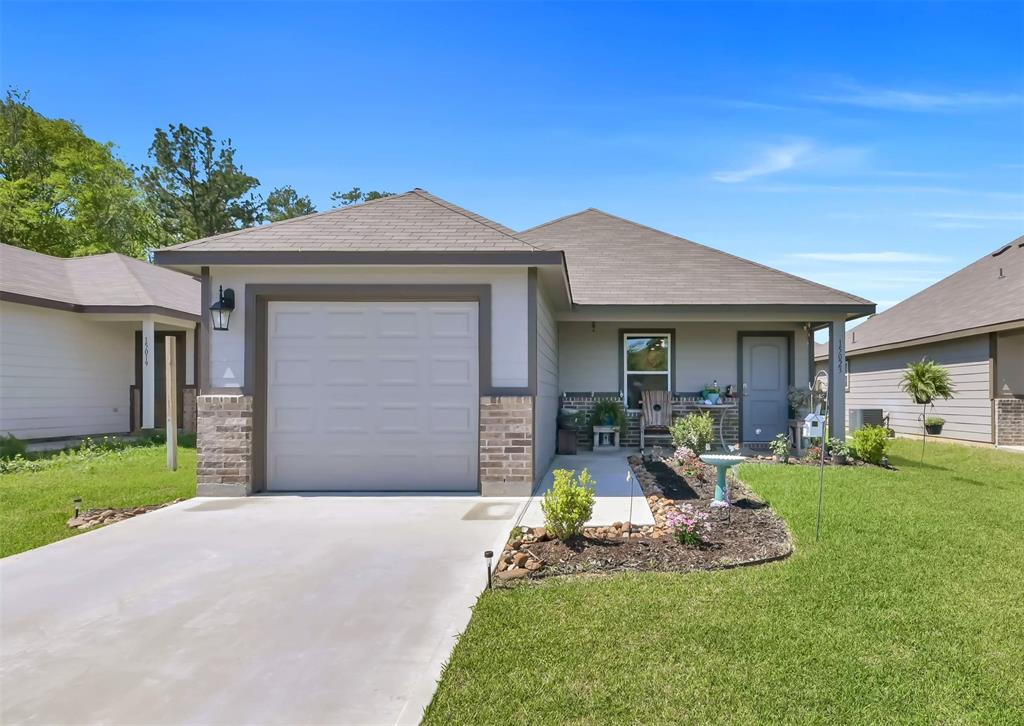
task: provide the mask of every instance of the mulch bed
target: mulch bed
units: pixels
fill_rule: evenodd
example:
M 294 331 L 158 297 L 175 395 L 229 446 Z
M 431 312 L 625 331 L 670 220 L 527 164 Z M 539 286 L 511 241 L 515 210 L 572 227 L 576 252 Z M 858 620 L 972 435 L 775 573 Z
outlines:
M 720 569 L 772 561 L 787 557 L 793 550 L 792 540 L 784 521 L 736 479 L 730 476 L 730 507 L 719 509 L 709 507 L 714 494 L 715 469 L 695 460 L 683 463 L 664 461 L 644 461 L 639 455 L 630 457 L 629 462 L 654 515 L 655 525 L 641 527 L 622 522 L 605 527 L 587 528 L 582 535 L 566 542 L 553 539 L 541 527 L 514 536 L 498 560 L 495 583 L 506 584 L 521 580 L 557 576 L 628 571 L 656 571 L 679 572 Z M 703 547 L 679 545 L 666 526 L 666 517 L 681 506 L 710 514 L 711 532 Z

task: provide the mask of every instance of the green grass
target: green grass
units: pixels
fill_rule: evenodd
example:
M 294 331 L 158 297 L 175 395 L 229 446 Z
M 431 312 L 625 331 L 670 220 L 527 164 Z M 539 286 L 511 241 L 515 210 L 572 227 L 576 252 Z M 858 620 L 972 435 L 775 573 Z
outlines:
M 816 468 L 744 465 L 740 475 L 785 518 L 795 535 L 796 554 L 781 563 L 728 571 L 679 575 L 659 573 L 545 581 L 541 584 L 484 593 L 454 654 L 426 716 L 427 724 L 542 723 L 1022 723 L 1024 710 L 1024 455 L 929 442 L 925 464 L 918 463 L 919 443 L 896 440 L 890 455 L 898 473 L 866 467 L 827 470 L 822 540 L 815 544 Z
M 179 464 L 177 472 L 166 469 L 166 449 L 161 445 L 151 445 L 94 455 L 87 458 L 69 458 L 42 470 L 0 474 L 0 558 L 72 536 L 81 532 L 67 528 L 66 521 L 74 514 L 73 499 L 81 496 L 84 509 L 109 507 L 117 508 L 161 503 L 194 496 L 196 489 L 196 453 L 194 448 L 178 448 Z

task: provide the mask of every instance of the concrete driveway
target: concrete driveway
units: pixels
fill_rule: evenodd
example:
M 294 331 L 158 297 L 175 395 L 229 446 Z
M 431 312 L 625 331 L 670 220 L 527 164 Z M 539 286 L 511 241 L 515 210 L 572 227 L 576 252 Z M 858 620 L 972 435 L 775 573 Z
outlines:
M 400 497 L 268 496 L 243 499 L 196 499 L 0 561 L 0 689 L 2 723 L 79 724 L 374 724 L 417 723 L 433 692 L 442 665 L 471 614 L 470 608 L 485 583 L 484 549 L 499 549 L 523 501 L 449 496 Z

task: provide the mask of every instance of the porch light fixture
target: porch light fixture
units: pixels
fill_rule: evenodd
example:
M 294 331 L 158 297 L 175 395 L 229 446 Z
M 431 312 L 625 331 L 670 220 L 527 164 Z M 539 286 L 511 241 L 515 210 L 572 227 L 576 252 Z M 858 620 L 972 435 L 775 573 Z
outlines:
M 211 316 L 214 330 L 219 330 L 228 331 L 230 316 L 235 306 L 235 294 L 233 289 L 224 290 L 223 286 L 220 286 L 218 300 L 210 306 Z

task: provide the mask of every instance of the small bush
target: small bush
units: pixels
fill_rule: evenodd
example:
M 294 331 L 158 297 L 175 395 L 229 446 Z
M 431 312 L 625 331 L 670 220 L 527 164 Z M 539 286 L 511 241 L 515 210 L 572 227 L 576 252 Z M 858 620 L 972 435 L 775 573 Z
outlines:
M 788 435 L 784 433 L 779 433 L 772 441 L 770 445 L 770 449 L 775 456 L 784 459 L 788 457 L 790 450 L 790 443 Z
M 890 439 L 886 428 L 879 426 L 867 425 L 853 433 L 853 450 L 857 458 L 870 463 L 878 465 L 886 454 Z
M 27 451 L 27 447 L 25 443 L 14 435 L 9 434 L 5 436 L 0 436 L 0 460 L 7 460 L 25 456 Z
M 691 505 L 685 504 L 680 507 L 679 512 L 670 512 L 666 517 L 666 522 L 677 542 L 685 546 L 699 546 L 704 544 L 711 531 L 711 525 L 708 520 L 710 515 L 705 512 L 698 512 Z
M 850 456 L 850 448 L 844 439 L 830 438 L 828 441 L 828 451 L 831 456 Z
M 587 470 L 583 470 L 577 478 L 576 470 L 558 469 L 554 471 L 554 485 L 543 495 L 542 510 L 545 516 L 545 529 L 559 539 L 564 541 L 581 533 L 585 524 L 592 516 L 596 498 L 596 483 Z
M 699 455 L 707 450 L 714 437 L 714 419 L 709 411 L 691 413 L 686 416 L 674 420 L 670 429 L 671 436 L 676 447 L 685 447 Z

